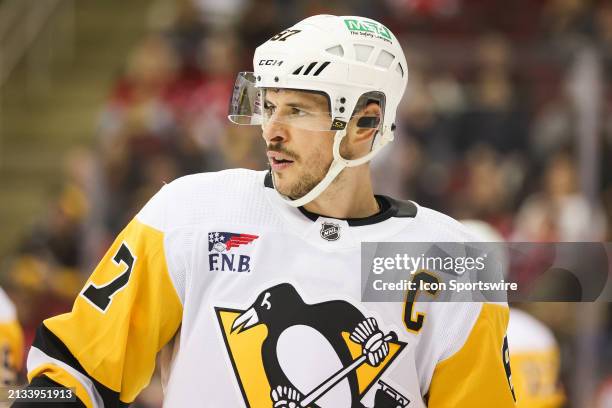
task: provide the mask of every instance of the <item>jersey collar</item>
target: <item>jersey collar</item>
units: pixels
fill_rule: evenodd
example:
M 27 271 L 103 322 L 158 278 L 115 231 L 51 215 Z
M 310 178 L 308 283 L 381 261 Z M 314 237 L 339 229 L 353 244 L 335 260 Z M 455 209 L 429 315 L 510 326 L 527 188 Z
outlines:
M 349 226 L 362 226 L 376 224 L 393 217 L 402 218 L 414 218 L 418 211 L 417 205 L 411 201 L 406 201 L 396 200 L 390 197 L 383 195 L 375 195 L 376 199 L 381 207 L 381 211 L 376 214 L 362 218 L 355 218 L 337 219 L 346 221 Z M 309 211 L 302 207 L 298 207 L 299 211 L 306 217 L 312 221 L 316 221 L 321 215 Z M 274 190 L 271 172 L 267 171 L 264 178 L 264 187 Z
M 381 212 L 368 217 L 341 219 L 328 217 L 310 212 L 302 207 L 294 208 L 283 202 L 274 188 L 271 173 L 266 171 L 263 182 L 266 191 L 266 195 L 276 211 L 280 213 L 294 231 L 311 241 L 321 242 L 328 248 L 336 248 L 358 245 L 363 241 L 371 241 L 382 240 L 405 227 L 410 220 L 416 217 L 418 210 L 418 205 L 411 201 L 398 200 L 382 195 L 375 196 L 381 205 Z M 331 224 L 337 225 L 340 230 L 340 236 L 336 242 L 326 242 L 321 236 L 321 230 Z

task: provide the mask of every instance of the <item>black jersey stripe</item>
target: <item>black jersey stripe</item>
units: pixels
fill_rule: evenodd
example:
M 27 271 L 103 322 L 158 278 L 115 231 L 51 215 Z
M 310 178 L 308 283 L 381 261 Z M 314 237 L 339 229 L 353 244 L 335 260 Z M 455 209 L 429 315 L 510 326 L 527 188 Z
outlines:
M 42 323 L 37 330 L 35 338 L 32 346 L 39 349 L 49 356 L 65 363 L 89 378 L 92 382 L 97 390 L 104 403 L 105 408 L 120 408 L 129 407 L 128 403 L 122 402 L 119 398 L 119 393 L 105 386 L 88 374 L 71 352 L 56 335 Z

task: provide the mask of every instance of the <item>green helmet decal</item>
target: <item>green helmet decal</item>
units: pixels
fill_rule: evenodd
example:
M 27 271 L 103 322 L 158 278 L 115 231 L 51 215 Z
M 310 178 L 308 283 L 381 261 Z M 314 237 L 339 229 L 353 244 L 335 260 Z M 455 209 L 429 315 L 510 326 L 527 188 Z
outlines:
M 358 35 L 378 38 L 387 41 L 392 42 L 392 37 L 389 29 L 383 25 L 374 21 L 363 19 L 344 19 L 344 22 L 349 31 L 354 35 Z

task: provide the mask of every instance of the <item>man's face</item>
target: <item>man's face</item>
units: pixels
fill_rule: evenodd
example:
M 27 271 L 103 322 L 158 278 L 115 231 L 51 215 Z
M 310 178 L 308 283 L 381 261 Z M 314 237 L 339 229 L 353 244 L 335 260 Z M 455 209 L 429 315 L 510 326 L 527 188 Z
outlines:
M 263 137 L 267 143 L 268 157 L 274 179 L 274 184 L 279 193 L 295 199 L 301 198 L 322 180 L 329 168 L 333 158 L 332 151 L 334 131 L 324 130 L 330 128 L 331 120 L 326 97 L 317 93 L 289 90 L 274 90 L 268 89 L 265 94 L 264 103 L 267 118 L 263 131 Z

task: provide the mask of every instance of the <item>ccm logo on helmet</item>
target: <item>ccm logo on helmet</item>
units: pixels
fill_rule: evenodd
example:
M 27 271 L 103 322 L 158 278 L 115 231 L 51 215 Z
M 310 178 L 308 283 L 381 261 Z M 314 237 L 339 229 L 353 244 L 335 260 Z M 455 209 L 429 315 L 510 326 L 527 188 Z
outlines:
M 270 66 L 281 66 L 284 61 L 280 60 L 268 59 L 266 60 L 260 60 L 258 65 L 261 66 L 265 65 Z

